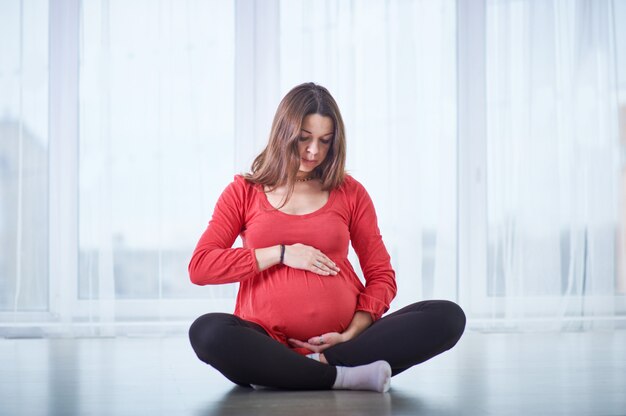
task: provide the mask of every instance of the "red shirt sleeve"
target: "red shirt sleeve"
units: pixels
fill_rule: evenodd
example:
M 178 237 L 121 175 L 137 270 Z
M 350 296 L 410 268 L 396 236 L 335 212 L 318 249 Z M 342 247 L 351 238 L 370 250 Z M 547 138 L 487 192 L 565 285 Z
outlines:
M 350 224 L 350 239 L 357 256 L 366 281 L 365 289 L 360 293 L 356 310 L 369 312 L 375 322 L 389 309 L 391 300 L 395 297 L 397 290 L 394 271 L 391 266 L 390 257 L 384 244 L 378 227 L 375 209 L 369 194 L 361 184 L 354 180 L 355 186 L 351 198 L 352 210 Z
M 258 267 L 253 248 L 232 248 L 233 244 L 245 225 L 246 198 L 248 189 L 245 180 L 242 176 L 235 176 L 235 180 L 226 187 L 216 204 L 212 217 L 206 229 L 200 239 L 194 251 L 188 268 L 191 281 L 199 285 L 233 283 L 249 279 L 258 273 Z

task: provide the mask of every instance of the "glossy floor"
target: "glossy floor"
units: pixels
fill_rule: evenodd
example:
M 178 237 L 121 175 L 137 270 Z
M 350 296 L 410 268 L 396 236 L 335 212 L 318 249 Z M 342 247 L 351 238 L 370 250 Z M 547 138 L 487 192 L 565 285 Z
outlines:
M 626 415 L 626 330 L 600 332 L 489 334 L 468 331 L 456 348 L 392 379 L 392 390 L 386 394 L 340 391 L 308 392 L 257 391 L 235 387 L 213 370 L 196 360 L 185 337 L 151 338 L 0 339 L 0 415 L 298 415 L 508 415 Z

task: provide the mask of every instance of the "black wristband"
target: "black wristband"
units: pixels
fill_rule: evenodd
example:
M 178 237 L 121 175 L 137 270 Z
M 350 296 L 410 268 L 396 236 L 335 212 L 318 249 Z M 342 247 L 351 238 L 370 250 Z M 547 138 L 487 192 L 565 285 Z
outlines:
M 283 264 L 284 259 L 285 247 L 285 246 L 281 244 L 280 247 L 281 251 L 280 256 L 280 264 Z

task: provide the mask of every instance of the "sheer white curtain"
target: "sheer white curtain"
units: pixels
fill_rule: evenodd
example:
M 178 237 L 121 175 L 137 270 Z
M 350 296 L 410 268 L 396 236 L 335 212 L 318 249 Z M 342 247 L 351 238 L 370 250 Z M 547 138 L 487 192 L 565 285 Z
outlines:
M 624 254 L 617 241 L 623 229 L 620 174 L 621 169 L 618 112 L 618 82 L 615 24 L 621 22 L 615 16 L 612 2 L 578 1 L 494 1 L 486 2 L 486 17 L 487 225 L 488 240 L 486 294 L 475 302 L 477 315 L 502 318 L 514 327 L 529 318 L 550 318 L 557 327 L 583 326 L 586 318 L 609 318 L 623 309 L 623 271 L 620 277 L 617 267 Z
M 9 322 L 22 321 L 19 312 L 47 311 L 49 290 L 48 277 L 48 153 L 49 149 L 48 130 L 48 2 L 44 0 L 26 2 L 14 0 L 0 2 L 0 99 L 0 314 Z
M 236 285 L 196 288 L 187 281 L 186 265 L 194 245 L 210 218 L 216 198 L 235 173 L 246 170 L 267 139 L 271 119 L 280 98 L 296 84 L 310 80 L 326 86 L 336 98 L 344 116 L 348 137 L 348 171 L 364 184 L 374 199 L 382 232 L 396 270 L 400 292 L 393 309 L 421 299 L 440 298 L 459 300 L 473 324 L 523 329 L 527 323 L 558 329 L 612 323 L 626 312 L 625 154 L 626 126 L 626 7 L 624 2 L 564 1 L 376 1 L 308 0 L 226 1 L 71 0 L 19 2 L 0 2 L 0 34 L 11 41 L 0 46 L 0 328 L 30 325 L 31 331 L 61 322 L 60 333 L 72 334 L 79 328 L 106 328 L 129 324 L 185 327 L 193 317 L 209 310 L 232 310 Z
M 189 282 L 186 267 L 197 239 L 208 222 L 213 204 L 234 173 L 234 10 L 232 2 L 214 1 L 129 1 L 103 0 L 83 2 L 81 7 L 79 182 L 79 258 L 77 315 L 98 321 L 137 319 L 151 320 L 200 314 L 210 303 L 175 301 L 184 298 L 233 297 L 234 287 L 195 287 Z
M 374 201 L 382 234 L 397 273 L 399 294 L 392 307 L 397 308 L 424 298 L 456 299 L 456 10 L 454 1 L 365 1 L 350 2 L 334 1 L 280 1 L 280 86 L 282 95 L 297 83 L 312 81 L 327 87 L 337 100 L 346 123 L 348 152 L 347 170 L 365 185 Z M 358 261 L 353 254 L 351 261 L 358 268 Z

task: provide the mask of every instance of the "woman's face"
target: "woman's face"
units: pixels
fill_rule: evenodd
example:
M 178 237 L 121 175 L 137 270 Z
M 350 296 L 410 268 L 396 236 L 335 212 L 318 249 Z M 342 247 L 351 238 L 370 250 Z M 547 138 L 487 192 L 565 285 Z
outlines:
M 334 131 L 334 127 L 333 120 L 329 117 L 316 114 L 310 114 L 304 118 L 302 125 L 301 134 L 298 140 L 298 149 L 300 157 L 300 166 L 299 171 L 308 173 L 312 171 L 323 162 L 326 157 L 332 143 Z

